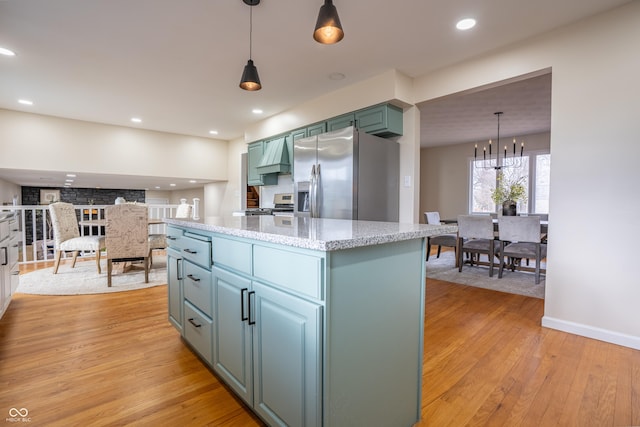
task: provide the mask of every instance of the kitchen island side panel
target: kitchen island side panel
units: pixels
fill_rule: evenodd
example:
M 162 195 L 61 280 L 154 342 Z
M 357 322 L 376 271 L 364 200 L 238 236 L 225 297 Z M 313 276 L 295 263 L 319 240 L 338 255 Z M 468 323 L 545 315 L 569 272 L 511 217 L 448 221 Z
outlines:
M 420 419 L 423 343 L 425 282 L 424 278 L 425 238 L 339 251 L 330 253 L 327 293 L 327 330 L 325 354 L 325 401 L 324 426 L 357 425 L 380 426 L 411 426 Z

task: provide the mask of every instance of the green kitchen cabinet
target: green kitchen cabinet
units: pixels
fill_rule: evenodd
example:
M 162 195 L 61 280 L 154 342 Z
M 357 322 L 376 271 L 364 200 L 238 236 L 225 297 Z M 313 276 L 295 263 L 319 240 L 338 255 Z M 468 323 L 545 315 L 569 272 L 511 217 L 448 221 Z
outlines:
M 321 304 L 304 299 L 273 286 L 261 282 L 247 274 L 252 270 L 252 243 L 216 237 L 214 241 L 214 257 L 216 265 L 213 269 L 214 333 L 214 345 L 213 368 L 218 375 L 270 425 L 298 425 L 313 426 L 320 425 L 321 408 L 320 345 Z
M 328 131 L 337 130 L 353 125 L 364 132 L 384 137 L 403 135 L 403 123 L 402 110 L 394 105 L 388 104 L 382 104 L 376 106 L 370 107 L 350 113 L 338 116 L 327 121 L 327 125 Z
M 356 124 L 355 119 L 355 113 L 350 113 L 335 117 L 331 119 L 327 120 L 327 131 L 332 131 L 342 129 Z
M 355 120 L 359 129 L 364 132 L 384 137 L 389 136 L 398 136 L 403 134 L 403 114 L 401 109 L 391 104 L 383 104 L 360 110 L 355 112 Z
M 248 145 L 247 158 L 247 184 L 255 186 L 269 185 L 273 185 L 277 184 L 277 173 L 264 174 L 260 174 L 257 169 L 260 165 L 264 154 L 265 146 L 266 141 L 257 141 Z

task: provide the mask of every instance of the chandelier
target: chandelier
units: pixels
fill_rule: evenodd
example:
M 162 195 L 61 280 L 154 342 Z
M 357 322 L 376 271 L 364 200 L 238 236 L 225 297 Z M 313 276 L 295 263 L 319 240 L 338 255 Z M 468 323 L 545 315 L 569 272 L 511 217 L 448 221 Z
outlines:
M 497 135 L 495 149 L 495 156 L 493 155 L 492 140 L 489 140 L 488 147 L 488 155 L 487 152 L 487 146 L 483 147 L 482 159 L 478 159 L 478 143 L 475 144 L 474 153 L 474 166 L 475 168 L 500 170 L 506 168 L 520 168 L 523 164 L 522 158 L 524 149 L 524 142 L 520 143 L 519 157 L 516 152 L 516 137 L 513 138 L 513 153 L 509 158 L 507 145 L 504 146 L 503 156 L 500 155 L 500 118 L 503 112 L 495 112 L 494 114 L 497 118 Z

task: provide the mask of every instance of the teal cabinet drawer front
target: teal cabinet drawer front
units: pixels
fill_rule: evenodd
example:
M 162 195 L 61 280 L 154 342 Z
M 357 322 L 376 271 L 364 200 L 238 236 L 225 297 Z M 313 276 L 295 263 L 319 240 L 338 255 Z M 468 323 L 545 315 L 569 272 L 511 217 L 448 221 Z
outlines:
M 246 274 L 250 275 L 252 271 L 252 246 L 250 243 L 224 238 L 214 237 L 212 244 L 212 257 L 214 265 L 222 265 Z
M 202 266 L 207 267 L 211 267 L 211 242 L 184 236 L 181 240 L 181 252 L 184 258 Z
M 212 318 L 212 295 L 211 272 L 188 261 L 184 262 L 184 271 L 183 286 L 185 298 L 205 314 Z
M 207 363 L 212 364 L 212 320 L 202 313 L 187 301 L 184 301 L 184 314 L 185 318 L 184 327 L 184 336 L 187 341 L 202 357 Z
M 184 234 L 184 230 L 171 226 L 167 226 L 166 237 L 167 245 L 172 248 L 179 250 L 183 249 L 182 248 L 182 241 Z
M 254 277 L 274 284 L 317 299 L 323 299 L 324 295 L 323 288 L 323 258 L 297 252 L 254 245 Z

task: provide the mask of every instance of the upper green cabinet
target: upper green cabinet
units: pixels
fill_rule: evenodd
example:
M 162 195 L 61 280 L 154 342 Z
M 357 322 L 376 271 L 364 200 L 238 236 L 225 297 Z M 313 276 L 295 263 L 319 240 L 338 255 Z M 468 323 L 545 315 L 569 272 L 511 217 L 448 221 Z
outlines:
M 390 104 L 382 104 L 332 118 L 327 121 L 327 130 L 330 131 L 341 129 L 353 125 L 364 132 L 384 137 L 393 136 L 399 136 L 403 134 L 403 123 L 402 110 L 399 108 Z
M 273 185 L 277 184 L 277 174 L 273 173 L 269 174 L 260 174 L 257 169 L 261 163 L 265 148 L 265 141 L 257 141 L 248 145 L 247 166 L 247 184 L 256 186 L 267 185 Z

